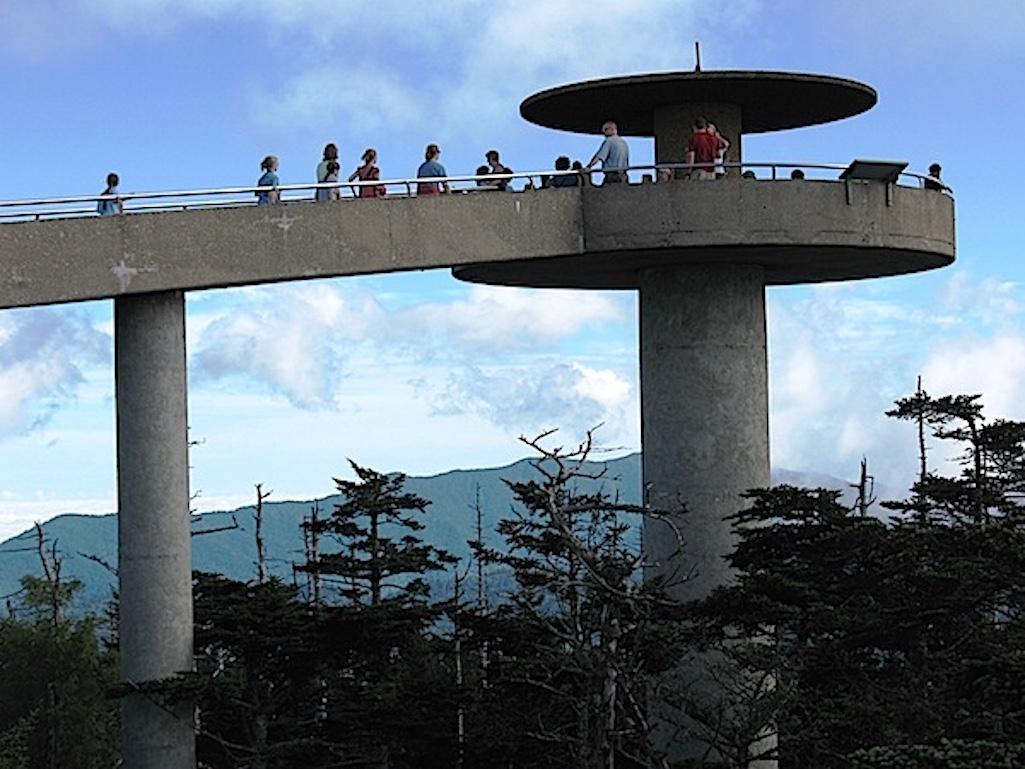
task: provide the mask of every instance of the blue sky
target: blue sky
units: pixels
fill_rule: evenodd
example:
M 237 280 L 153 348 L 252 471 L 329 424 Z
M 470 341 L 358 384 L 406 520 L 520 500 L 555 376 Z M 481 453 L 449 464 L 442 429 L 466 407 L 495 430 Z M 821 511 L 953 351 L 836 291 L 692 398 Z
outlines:
M 705 69 L 774 69 L 834 74 L 866 82 L 879 92 L 879 105 L 862 116 L 830 125 L 744 139 L 746 160 L 845 162 L 856 156 L 904 159 L 920 171 L 937 159 L 957 195 L 958 263 L 935 273 L 865 282 L 769 290 L 771 427 L 774 465 L 851 477 L 863 453 L 882 482 L 901 486 L 914 470 L 914 438 L 907 426 L 889 423 L 881 413 L 923 373 L 928 390 L 984 392 L 990 414 L 1025 419 L 1025 353 L 1020 152 L 1025 4 L 1020 2 L 743 0 L 728 4 L 651 0 L 569 2 L 452 0 L 436 3 L 299 0 L 0 0 L 0 95 L 5 111 L 0 199 L 92 193 L 117 169 L 125 191 L 253 184 L 263 154 L 279 154 L 283 182 L 309 182 L 324 142 L 337 141 L 345 170 L 353 167 L 365 146 L 376 146 L 387 178 L 411 175 L 428 140 L 440 143 L 450 173 L 471 173 L 491 146 L 516 170 L 542 169 L 560 153 L 587 160 L 596 139 L 538 128 L 518 118 L 518 102 L 539 89 L 583 78 L 693 67 L 693 40 L 701 39 Z M 381 469 L 423 473 L 503 463 L 525 455 L 516 437 L 557 425 L 569 440 L 602 421 L 601 443 L 627 451 L 639 449 L 635 297 L 630 293 L 518 291 L 467 286 L 433 272 L 192 293 L 188 300 L 193 486 L 200 510 L 247 502 L 257 481 L 275 490 L 274 499 L 328 494 L 349 457 Z M 0 538 L 62 511 L 113 511 L 115 491 L 111 303 L 0 312 Z M 651 160 L 651 140 L 630 140 L 635 163 Z

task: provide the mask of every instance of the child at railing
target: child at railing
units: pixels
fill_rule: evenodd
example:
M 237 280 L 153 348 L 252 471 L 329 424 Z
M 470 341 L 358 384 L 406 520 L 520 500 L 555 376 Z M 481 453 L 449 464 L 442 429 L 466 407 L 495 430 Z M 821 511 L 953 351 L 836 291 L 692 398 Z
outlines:
M 324 202 L 338 200 L 340 196 L 340 192 L 338 187 L 316 189 L 316 202 Z M 340 164 L 335 161 L 329 161 L 326 166 L 322 183 L 337 183 L 339 178 Z
M 98 200 L 97 211 L 98 216 L 109 216 L 121 214 L 123 212 L 121 200 L 117 199 Z M 112 172 L 107 175 L 106 181 L 107 185 L 102 195 L 107 196 L 113 195 L 116 196 L 118 192 L 119 178 L 117 174 Z

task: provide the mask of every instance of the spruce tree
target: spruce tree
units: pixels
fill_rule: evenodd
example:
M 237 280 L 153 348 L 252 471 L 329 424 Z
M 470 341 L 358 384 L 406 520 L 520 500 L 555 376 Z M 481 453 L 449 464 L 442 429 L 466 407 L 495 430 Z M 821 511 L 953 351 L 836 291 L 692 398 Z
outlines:
M 931 456 L 954 452 L 957 472 L 947 475 L 925 465 L 907 500 L 887 504 L 896 514 L 887 521 L 842 506 L 836 492 L 780 487 L 751 493 L 752 507 L 735 517 L 740 541 L 730 561 L 739 571 L 738 584 L 718 590 L 701 608 L 709 641 L 728 647 L 732 629 L 763 640 L 778 661 L 776 671 L 781 760 L 796 767 L 867 767 L 968 766 L 962 759 L 980 745 L 998 744 L 1010 756 L 1025 742 L 1025 644 L 1025 518 L 1021 495 L 1025 474 L 1025 424 L 986 420 L 978 396 L 931 397 L 922 390 L 898 402 L 891 415 L 924 426 L 938 443 Z M 932 763 L 913 763 L 911 756 L 931 756 Z
M 446 552 L 425 543 L 419 538 L 429 501 L 403 490 L 404 475 L 389 476 L 351 462 L 357 480 L 335 480 L 342 498 L 329 517 L 309 523 L 322 543 L 318 558 L 304 566 L 323 580 L 324 605 L 319 610 L 320 624 L 328 641 L 323 678 L 325 704 L 322 731 L 329 740 L 346 748 L 348 765 L 372 767 L 415 767 L 448 760 L 454 754 L 457 704 L 449 691 L 451 677 L 441 661 L 442 647 L 434 629 L 444 607 L 432 603 L 427 575 L 444 570 L 456 560 Z

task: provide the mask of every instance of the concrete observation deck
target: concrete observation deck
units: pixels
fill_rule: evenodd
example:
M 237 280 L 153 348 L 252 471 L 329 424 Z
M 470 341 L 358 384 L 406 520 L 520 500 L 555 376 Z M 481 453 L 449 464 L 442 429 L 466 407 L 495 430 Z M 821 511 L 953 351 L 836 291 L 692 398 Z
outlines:
M 253 206 L 253 188 L 130 195 L 125 216 L 75 218 L 96 206 L 89 197 L 0 203 L 0 218 L 34 218 L 0 225 L 0 309 L 113 298 L 118 451 L 121 676 L 140 683 L 191 669 L 192 651 L 184 291 L 329 277 L 446 268 L 466 281 L 519 286 L 638 290 L 641 424 L 646 502 L 677 517 L 674 527 L 654 518 L 644 521 L 645 577 L 683 577 L 670 588 L 681 601 L 702 597 L 733 578 L 726 557 L 736 540 L 727 518 L 744 505 L 743 493 L 770 484 L 765 286 L 888 276 L 943 267 L 955 258 L 954 201 L 949 195 L 888 177 L 839 179 L 840 167 L 809 166 L 805 180 L 747 179 L 735 167 L 727 178 L 504 192 L 498 190 L 417 198 L 406 196 L 416 180 L 390 182 L 401 194 L 382 199 Z M 616 120 L 625 135 L 654 136 L 656 164 L 680 168 L 695 117 L 709 117 L 731 142 L 729 161 L 743 163 L 743 134 L 813 125 L 856 115 L 875 104 L 876 92 L 861 83 L 828 76 L 765 72 L 680 72 L 607 79 L 562 86 L 531 96 L 521 104 L 522 116 L 543 126 L 597 133 L 605 120 Z M 122 703 L 124 764 L 142 769 L 194 768 L 194 738 L 188 702 L 175 714 L 137 694 Z M 143 198 L 178 199 L 201 195 L 195 210 L 131 211 Z M 666 745 L 680 758 L 709 756 L 709 745 L 687 736 Z M 705 674 L 697 663 L 687 673 L 702 692 Z M 78 211 L 39 209 L 39 205 L 88 204 Z M 753 769 L 776 767 L 774 759 L 752 763 Z M 194 207 L 198 197 L 171 206 Z
M 34 306 L 171 290 L 192 290 L 304 279 L 449 267 L 463 280 L 511 285 L 598 288 L 637 288 L 639 272 L 650 267 L 714 262 L 763 265 L 767 284 L 781 284 L 884 276 L 941 267 L 954 259 L 953 199 L 933 191 L 897 186 L 887 206 L 885 184 L 854 183 L 849 205 L 843 182 L 730 179 L 712 182 L 698 181 L 450 195 L 424 199 L 404 198 L 132 214 L 114 217 L 0 224 L 0 307 Z

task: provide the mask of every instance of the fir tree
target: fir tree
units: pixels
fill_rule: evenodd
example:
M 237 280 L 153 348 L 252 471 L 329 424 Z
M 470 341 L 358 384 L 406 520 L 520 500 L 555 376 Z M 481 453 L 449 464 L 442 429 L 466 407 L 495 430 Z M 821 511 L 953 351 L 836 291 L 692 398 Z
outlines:
M 1025 424 L 985 420 L 978 396 L 931 397 L 920 389 L 911 397 L 898 402 L 891 415 L 919 423 L 943 444 L 958 448 L 958 471 L 949 477 L 927 467 L 920 449 L 923 468 L 908 500 L 886 505 L 897 512 L 889 522 L 843 507 L 836 492 L 781 487 L 752 493 L 750 509 L 735 516 L 740 540 L 731 560 L 741 575 L 736 585 L 719 590 L 703 606 L 708 636 L 726 647 L 735 628 L 750 638 L 763 638 L 776 659 L 780 755 L 789 765 L 801 767 L 847 767 L 856 755 L 859 767 L 925 766 L 899 757 L 948 755 L 949 763 L 928 763 L 930 767 L 964 766 L 973 744 L 999 744 L 1012 754 L 1025 739 L 1025 680 L 1021 649 L 1025 640 L 1025 518 L 1020 495 L 1025 474 Z M 958 750 L 942 748 L 945 740 L 957 740 Z

